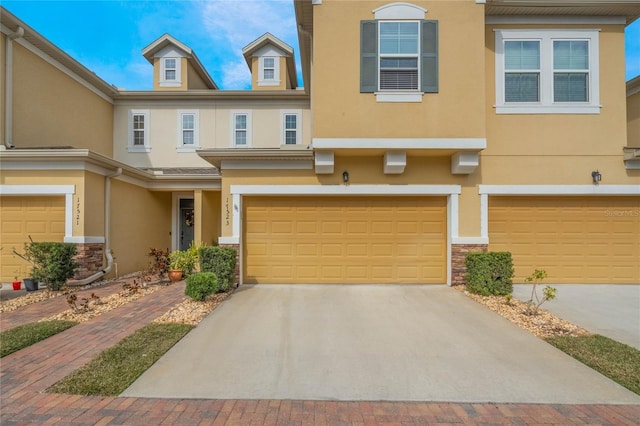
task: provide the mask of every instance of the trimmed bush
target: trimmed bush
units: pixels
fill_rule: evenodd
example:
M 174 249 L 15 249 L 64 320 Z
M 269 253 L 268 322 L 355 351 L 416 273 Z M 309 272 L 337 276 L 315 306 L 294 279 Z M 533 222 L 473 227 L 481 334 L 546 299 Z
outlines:
M 222 292 L 229 290 L 235 280 L 236 256 L 236 250 L 228 247 L 207 246 L 200 248 L 200 267 L 202 272 L 213 272 L 218 279 L 218 290 Z
M 471 252 L 466 254 L 465 261 L 466 270 L 465 279 L 467 288 L 470 292 L 486 296 L 491 295 L 504 295 L 511 294 L 513 290 L 512 281 L 514 273 L 512 258 L 510 252 Z
M 218 281 L 216 275 L 211 272 L 200 272 L 202 273 L 191 274 L 186 280 L 185 294 L 195 300 L 202 301 L 208 296 L 215 293 L 218 289 Z
M 66 285 L 66 280 L 73 277 L 78 267 L 78 264 L 74 257 L 77 253 L 76 245 L 71 243 L 47 242 L 32 242 L 24 244 L 24 254 L 15 253 L 33 265 L 32 278 L 37 282 L 44 282 L 50 290 L 57 291 Z

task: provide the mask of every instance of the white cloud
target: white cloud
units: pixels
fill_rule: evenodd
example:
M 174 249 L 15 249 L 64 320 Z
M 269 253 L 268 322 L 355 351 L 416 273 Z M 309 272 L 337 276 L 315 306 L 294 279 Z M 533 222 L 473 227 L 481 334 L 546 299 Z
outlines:
M 250 88 L 251 82 L 251 75 L 244 58 L 240 57 L 226 63 L 222 67 L 222 80 L 220 86 L 226 90 L 241 90 Z

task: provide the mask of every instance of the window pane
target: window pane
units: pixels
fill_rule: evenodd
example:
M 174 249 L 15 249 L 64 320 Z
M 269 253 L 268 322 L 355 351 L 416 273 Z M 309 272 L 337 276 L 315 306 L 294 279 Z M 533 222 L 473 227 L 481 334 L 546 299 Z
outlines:
M 587 87 L 588 77 L 586 73 L 554 73 L 554 102 L 588 102 L 588 91 Z
M 186 145 L 190 145 L 194 144 L 194 132 L 191 130 L 187 130 L 183 131 L 183 144 Z
M 133 129 L 136 130 L 140 129 L 144 129 L 144 116 L 142 115 L 134 115 L 133 118 Z
M 274 58 L 264 58 L 264 67 L 267 68 L 273 68 L 274 66 Z
M 246 131 L 242 130 L 237 130 L 235 133 L 235 144 L 238 145 L 246 145 Z
M 176 74 L 175 70 L 165 70 L 165 80 L 175 80 L 176 78 Z
M 264 69 L 264 79 L 266 80 L 270 80 L 274 79 L 274 70 L 272 69 Z
M 380 89 L 391 90 L 418 90 L 418 62 L 417 58 L 385 58 L 380 60 Z
M 144 131 L 136 130 L 135 129 L 133 137 L 134 135 L 133 144 L 136 145 L 144 145 Z
M 236 129 L 242 129 L 246 130 L 247 127 L 246 122 L 247 124 L 247 119 L 246 115 L 236 115 L 235 120 L 236 125 Z
M 505 41 L 504 47 L 505 49 L 505 70 L 536 70 L 540 68 L 540 45 L 539 41 Z
M 539 102 L 539 73 L 507 73 L 505 76 L 505 102 Z
M 182 116 L 183 120 L 183 129 L 188 130 L 193 130 L 194 128 L 194 116 L 190 114 L 186 114 Z
M 554 50 L 554 69 L 559 70 L 584 70 L 588 69 L 588 64 L 589 60 L 588 55 L 588 40 L 576 41 L 556 40 L 553 42 Z
M 175 58 L 168 58 L 170 59 L 165 59 L 165 68 L 169 69 L 175 69 L 176 65 L 176 61 Z
M 288 130 L 286 131 L 285 132 L 285 144 L 296 144 L 297 142 L 297 132 L 293 130 Z
M 294 129 L 294 131 L 297 127 L 296 123 L 297 121 L 297 117 L 296 115 L 288 114 L 289 115 L 285 115 L 285 128 L 288 129 Z
M 400 53 L 407 54 L 417 54 L 419 45 L 418 41 L 419 27 L 417 22 L 384 22 L 380 24 L 380 53 L 385 54 L 396 54 Z

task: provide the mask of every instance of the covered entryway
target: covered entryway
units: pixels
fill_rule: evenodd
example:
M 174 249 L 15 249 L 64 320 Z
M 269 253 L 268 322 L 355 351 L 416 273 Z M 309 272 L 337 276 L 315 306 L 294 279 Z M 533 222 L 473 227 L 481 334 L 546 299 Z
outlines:
M 13 254 L 13 248 L 22 253 L 24 243 L 29 241 L 29 235 L 35 241 L 55 241 L 62 242 L 65 234 L 65 196 L 1 196 L 0 201 L 1 233 L 0 238 L 0 245 L 1 267 L 0 278 L 2 282 L 11 282 L 16 275 L 20 281 L 30 273 L 30 265 Z
M 244 197 L 243 203 L 244 215 L 243 233 L 244 283 L 446 283 L 446 250 L 447 246 L 446 197 L 378 196 L 269 196 L 259 197 Z
M 512 197 L 490 196 L 489 201 L 489 249 L 493 251 L 510 251 L 513 256 L 516 275 L 515 281 L 520 282 L 536 268 L 545 269 L 549 275 L 548 282 L 559 283 L 640 283 L 640 197 L 610 196 L 587 197 L 579 196 L 566 196 L 560 197 L 548 196 L 532 197 L 528 196 Z

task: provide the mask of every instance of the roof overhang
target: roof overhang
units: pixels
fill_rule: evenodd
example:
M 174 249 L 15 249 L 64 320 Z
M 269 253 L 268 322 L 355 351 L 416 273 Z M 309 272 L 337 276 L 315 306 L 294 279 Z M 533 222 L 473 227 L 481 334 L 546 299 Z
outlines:
M 234 162 L 233 164 L 240 162 L 250 165 L 252 164 L 258 169 L 260 163 L 273 162 L 274 160 L 292 162 L 311 162 L 313 159 L 313 150 L 306 146 L 296 146 L 298 149 L 274 148 L 230 148 L 197 150 L 199 156 L 213 165 L 219 170 L 224 170 L 225 166 L 224 162 Z
M 521 0 L 486 0 L 485 15 L 554 15 L 577 16 L 620 16 L 625 17 L 627 25 L 640 17 L 640 0 Z
M 640 93 L 640 75 L 630 80 L 626 83 L 627 96 L 631 96 L 635 94 Z
M 186 170 L 182 173 L 158 173 L 158 171 L 146 171 L 119 162 L 86 149 L 65 148 L 63 149 L 22 149 L 0 150 L 0 167 L 4 170 L 85 170 L 105 176 L 121 170 L 122 174 L 118 178 L 148 189 L 161 191 L 166 190 L 208 189 L 213 190 L 219 189 L 221 177 L 217 170 L 207 173 L 190 173 Z

